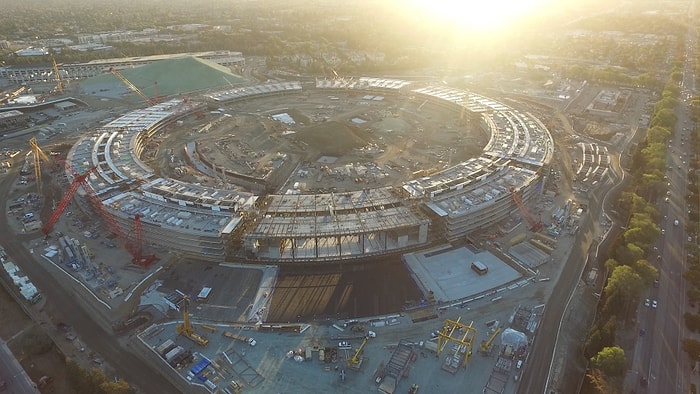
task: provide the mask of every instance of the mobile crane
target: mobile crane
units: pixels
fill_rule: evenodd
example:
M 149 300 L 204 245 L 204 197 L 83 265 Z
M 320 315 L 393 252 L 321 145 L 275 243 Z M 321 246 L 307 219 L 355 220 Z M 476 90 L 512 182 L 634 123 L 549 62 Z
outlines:
M 56 157 L 57 161 L 62 162 L 65 167 L 71 172 L 73 179 L 66 192 L 49 219 L 44 225 L 41 230 L 47 237 L 75 194 L 79 187 L 82 186 L 89 200 L 94 208 L 107 223 L 110 232 L 118 236 L 123 236 L 120 229 L 119 224 L 110 214 L 106 212 L 105 208 L 100 199 L 90 185 L 88 184 L 87 179 L 93 171 L 97 170 L 97 166 L 94 166 L 81 175 L 76 172 L 67 162 Z
M 362 342 L 360 346 L 357 349 L 352 358 L 348 360 L 348 363 L 351 368 L 355 369 L 359 369 L 364 359 L 360 357 L 360 355 L 362 351 L 368 340 L 368 337 L 365 337 Z
M 540 231 L 544 226 L 541 220 L 533 218 L 529 211 L 528 211 L 519 195 L 516 193 L 515 188 L 511 187 L 510 192 L 511 196 L 520 210 L 523 216 L 526 220 L 530 226 L 530 230 L 535 233 Z
M 65 84 L 60 75 L 59 69 L 54 57 L 52 56 L 51 55 L 53 72 L 54 74 L 54 78 L 56 83 L 55 92 L 58 94 L 63 94 L 63 89 L 64 91 Z
M 29 141 L 29 144 L 33 153 L 34 165 L 35 179 L 37 186 L 37 193 L 41 196 L 42 188 L 42 181 L 41 166 L 41 162 L 48 163 L 50 160 L 48 156 L 38 145 L 36 138 L 32 137 Z
M 190 322 L 189 313 L 189 306 L 190 300 L 188 296 L 185 296 L 183 302 L 183 323 L 176 326 L 177 333 L 185 336 L 194 342 L 203 347 L 208 345 L 209 340 L 206 338 L 194 332 L 193 328 Z
M 486 341 L 483 341 L 480 345 L 479 349 L 482 354 L 486 355 L 490 355 L 493 347 L 493 342 L 498 334 L 501 332 L 502 328 L 499 326 Z
M 23 92 L 26 90 L 26 86 L 20 86 L 20 87 L 13 91 L 3 97 L 0 97 L 0 104 L 2 104 L 11 100 L 18 96 Z
M 134 238 L 132 242 L 127 243 L 127 247 L 132 255 L 132 262 L 137 265 L 144 267 L 147 267 L 157 259 L 157 258 L 154 254 L 146 255 L 143 254 L 143 243 L 141 219 L 141 215 L 137 213 L 134 218 Z
M 148 97 L 139 89 L 114 68 L 110 68 L 109 71 L 114 75 L 131 90 L 135 93 L 150 106 L 157 104 L 156 100 Z

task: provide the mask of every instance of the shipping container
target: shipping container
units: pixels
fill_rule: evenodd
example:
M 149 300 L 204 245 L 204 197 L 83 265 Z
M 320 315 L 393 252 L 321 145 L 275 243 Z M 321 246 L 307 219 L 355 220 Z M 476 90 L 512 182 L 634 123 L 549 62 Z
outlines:
M 176 346 L 173 340 L 172 339 L 168 339 L 161 344 L 156 348 L 157 353 L 161 356 L 163 357 L 171 350 Z
M 180 346 L 178 346 L 168 352 L 165 356 L 166 361 L 170 361 L 180 353 L 184 352 L 184 348 Z

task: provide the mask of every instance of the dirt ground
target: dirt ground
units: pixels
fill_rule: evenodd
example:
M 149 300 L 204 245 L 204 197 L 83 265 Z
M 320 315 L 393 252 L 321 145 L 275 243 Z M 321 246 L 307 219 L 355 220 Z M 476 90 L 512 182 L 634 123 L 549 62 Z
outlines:
M 75 393 L 69 386 L 66 377 L 66 367 L 64 357 L 56 350 L 55 345 L 50 351 L 36 355 L 27 354 L 27 350 L 22 345 L 28 342 L 22 339 L 22 335 L 35 325 L 3 287 L 0 287 L 0 314 L 3 318 L 3 324 L 0 324 L 0 337 L 7 342 L 9 347 L 24 368 L 30 378 L 36 382 L 43 376 L 53 377 L 53 382 L 48 386 L 39 390 L 43 393 Z
M 354 96 L 344 95 L 336 101 L 330 101 L 324 91 L 296 95 L 267 97 L 231 105 L 224 114 L 209 116 L 202 120 L 186 119 L 155 138 L 144 152 L 143 159 L 160 175 L 211 186 L 218 184 L 219 180 L 204 176 L 187 163 L 182 147 L 189 141 L 197 141 L 197 148 L 200 154 L 215 165 L 245 176 L 263 178 L 281 163 L 285 154 L 300 165 L 299 169 L 308 170 L 309 176 L 302 180 L 308 191 L 327 189 L 329 181 L 339 190 L 355 190 L 361 187 L 354 176 L 334 177 L 323 176 L 324 168 L 327 176 L 348 164 L 379 168 L 382 175 L 379 180 L 368 176 L 364 181 L 378 184 L 395 184 L 410 177 L 417 170 L 435 170 L 479 154 L 489 138 L 476 127 L 455 119 L 454 112 L 419 100 L 399 100 L 389 97 L 379 102 L 362 100 Z M 294 121 L 292 125 L 273 119 L 273 114 L 287 113 Z M 323 156 L 332 156 L 336 161 L 332 164 L 320 164 L 316 162 Z M 275 184 L 271 187 L 287 187 L 300 179 L 288 179 L 288 186 Z M 260 108 L 281 108 L 262 112 Z
M 414 303 L 422 298 L 422 294 L 411 278 L 399 258 L 393 257 L 382 263 L 362 271 L 342 272 L 306 272 L 302 269 L 283 267 L 276 285 L 268 319 L 276 322 L 301 320 L 305 321 L 332 318 L 351 318 L 361 316 L 374 316 L 398 312 L 408 303 Z

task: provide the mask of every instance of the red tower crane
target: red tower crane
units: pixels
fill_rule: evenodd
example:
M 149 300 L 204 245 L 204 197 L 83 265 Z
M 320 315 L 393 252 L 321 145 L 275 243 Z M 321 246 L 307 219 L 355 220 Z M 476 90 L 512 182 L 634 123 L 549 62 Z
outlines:
M 106 209 L 102 201 L 87 182 L 87 177 L 98 167 L 94 166 L 80 176 L 66 161 L 59 159 L 67 169 L 74 174 L 74 180 L 69 186 L 65 194 L 57 206 L 50 218 L 42 228 L 43 233 L 48 236 L 65 209 L 67 207 L 79 186 L 82 186 L 91 204 L 105 222 L 112 233 L 124 241 L 127 250 L 132 256 L 132 263 L 146 267 L 156 260 L 156 255 L 143 256 L 142 251 L 142 231 L 140 219 L 140 215 L 137 214 L 134 221 L 134 239 L 130 240 L 122 233 L 119 223 L 116 220 Z
M 70 202 L 78 187 L 85 183 L 87 178 L 97 167 L 93 167 L 81 175 L 77 175 L 69 186 L 66 192 L 49 219 L 41 229 L 45 236 L 49 235 L 55 224 L 60 217 L 67 206 Z
M 205 118 L 205 116 L 199 108 L 195 107 L 195 106 L 189 98 L 185 96 L 182 96 L 182 101 L 178 106 L 176 109 L 176 112 L 185 106 L 187 107 L 190 113 L 194 113 L 197 119 L 201 119 Z
M 152 254 L 147 256 L 143 256 L 143 250 L 142 227 L 140 219 L 141 215 L 136 213 L 134 220 L 134 239 L 131 245 L 132 263 L 145 267 L 147 267 L 152 263 L 158 258 Z
M 533 232 L 538 232 L 545 226 L 540 219 L 535 220 L 531 215 L 523 203 L 522 200 L 513 187 L 510 188 L 510 193 L 513 199 L 520 210 L 523 216 L 526 220 L 530 226 L 530 230 Z

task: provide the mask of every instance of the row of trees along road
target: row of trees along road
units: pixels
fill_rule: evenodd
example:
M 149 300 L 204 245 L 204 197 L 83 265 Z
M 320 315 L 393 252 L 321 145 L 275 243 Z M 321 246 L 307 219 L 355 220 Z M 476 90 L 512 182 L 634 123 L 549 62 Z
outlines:
M 590 361 L 591 367 L 586 384 L 589 391 L 608 392 L 621 392 L 627 362 L 623 348 L 616 346 L 616 333 L 629 330 L 632 326 L 637 307 L 640 303 L 643 291 L 651 287 L 658 276 L 658 271 L 646 258 L 656 256 L 654 245 L 662 232 L 657 224 L 661 221 L 661 214 L 656 207 L 659 200 L 664 197 L 667 148 L 677 120 L 674 110 L 679 101 L 682 62 L 676 62 L 654 110 L 646 136 L 634 153 L 629 185 L 622 193 L 617 203 L 617 211 L 628 218 L 626 229 L 615 239 L 609 251 L 610 258 L 604 264 L 609 275 L 602 293 L 596 321 L 591 330 L 584 351 L 585 355 Z

